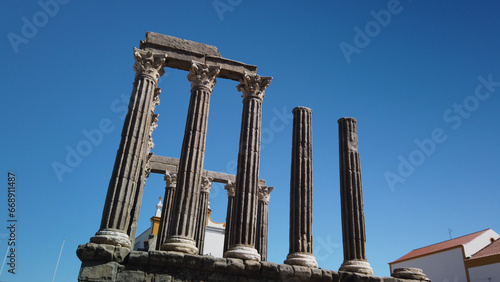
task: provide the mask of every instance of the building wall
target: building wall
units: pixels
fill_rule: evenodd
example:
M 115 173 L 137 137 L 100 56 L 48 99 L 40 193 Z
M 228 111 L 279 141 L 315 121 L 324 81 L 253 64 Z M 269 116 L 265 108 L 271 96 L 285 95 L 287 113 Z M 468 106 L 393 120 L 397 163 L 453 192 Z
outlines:
M 494 264 L 490 264 L 488 265 L 469 268 L 469 274 L 471 282 L 500 282 L 500 263 L 496 263 Z
M 204 248 L 203 249 L 203 254 L 206 255 L 211 255 L 215 257 L 223 257 L 224 235 L 224 231 L 225 232 L 223 228 L 217 227 L 207 226 L 206 228 Z
M 391 274 L 394 269 L 404 267 L 413 267 L 420 268 L 432 282 L 466 282 L 467 280 L 464 263 L 462 248 L 458 247 L 450 250 L 429 255 L 397 263 L 391 265 Z

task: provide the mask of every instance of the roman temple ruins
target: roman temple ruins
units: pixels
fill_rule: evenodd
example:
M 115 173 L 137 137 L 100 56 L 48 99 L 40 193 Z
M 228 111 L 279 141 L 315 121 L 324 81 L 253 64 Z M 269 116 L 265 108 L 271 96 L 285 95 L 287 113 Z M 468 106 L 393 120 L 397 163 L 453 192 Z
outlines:
M 312 154 L 312 109 L 297 106 L 293 111 L 293 124 L 290 199 L 289 253 L 282 264 L 267 261 L 268 247 L 268 224 L 270 195 L 274 188 L 267 185 L 265 180 L 259 178 L 261 121 L 265 90 L 271 85 L 272 77 L 257 75 L 257 67 L 222 57 L 216 47 L 147 31 L 145 39 L 133 52 L 135 80 L 107 193 L 100 226 L 89 242 L 78 247 L 77 254 L 82 263 L 78 279 L 82 281 L 383 281 L 398 282 L 400 278 L 424 280 L 425 276 L 417 269 L 396 269 L 392 277 L 374 277 L 365 252 L 365 231 L 360 162 L 357 144 L 356 119 L 343 117 L 339 121 L 340 185 L 344 262 L 338 271 L 320 269 L 313 253 Z M 228 79 L 238 82 L 237 91 L 242 93 L 242 115 L 236 175 L 204 170 L 204 160 L 210 99 L 217 79 Z M 150 152 L 154 145 L 152 135 L 157 125 L 158 116 L 155 112 L 161 91 L 157 86 L 159 78 L 164 74 L 164 67 L 186 71 L 191 91 L 183 141 L 179 159 L 156 155 Z M 145 183 L 151 173 L 164 174 L 165 188 L 159 226 L 156 235 L 149 237 L 145 249 L 133 250 Z M 203 254 L 210 190 L 214 182 L 223 183 L 227 192 L 227 209 L 222 258 Z

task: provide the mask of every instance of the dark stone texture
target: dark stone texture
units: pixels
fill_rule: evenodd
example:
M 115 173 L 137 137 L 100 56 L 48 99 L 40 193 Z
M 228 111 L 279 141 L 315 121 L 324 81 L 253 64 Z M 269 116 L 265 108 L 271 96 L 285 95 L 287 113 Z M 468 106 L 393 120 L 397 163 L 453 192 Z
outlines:
M 405 282 L 416 281 L 388 277 L 384 278 L 370 276 L 347 272 L 337 272 L 329 270 L 305 267 L 296 265 L 278 264 L 270 262 L 237 259 L 231 258 L 225 259 L 208 256 L 190 255 L 175 252 L 155 251 L 131 251 L 121 263 L 115 261 L 105 262 L 93 259 L 89 260 L 83 260 L 78 280 L 82 282 L 111 281 L 119 282 L 124 281 L 145 281 L 149 282 L 170 281 L 244 281 L 255 282 L 292 281 L 369 282 Z M 107 249 L 100 246 L 90 246 L 91 251 L 99 247 L 102 251 Z

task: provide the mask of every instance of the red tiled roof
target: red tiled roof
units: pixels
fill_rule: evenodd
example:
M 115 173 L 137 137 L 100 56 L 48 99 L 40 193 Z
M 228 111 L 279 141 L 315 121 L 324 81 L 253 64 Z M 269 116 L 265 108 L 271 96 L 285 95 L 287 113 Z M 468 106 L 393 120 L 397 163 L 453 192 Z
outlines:
M 493 241 L 493 242 L 482 249 L 478 251 L 478 252 L 471 256 L 470 260 L 471 260 L 484 257 L 500 254 L 500 238 Z
M 480 231 L 460 237 L 442 242 L 414 250 L 394 261 L 390 264 L 406 260 L 433 253 L 448 249 L 462 245 L 466 244 L 485 232 L 490 229 L 487 229 Z

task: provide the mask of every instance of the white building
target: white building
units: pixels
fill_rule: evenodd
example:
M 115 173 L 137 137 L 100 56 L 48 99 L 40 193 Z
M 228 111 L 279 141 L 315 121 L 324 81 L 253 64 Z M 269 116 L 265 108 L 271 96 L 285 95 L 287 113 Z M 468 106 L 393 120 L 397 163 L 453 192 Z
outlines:
M 225 223 L 217 223 L 211 220 L 211 208 L 208 209 L 206 224 L 207 223 L 205 235 L 205 240 L 203 250 L 203 255 L 211 255 L 217 257 L 223 257 L 223 251 L 225 231 Z M 145 242 L 149 240 L 158 234 L 161 213 L 162 203 L 161 204 L 161 197 L 159 202 L 156 207 L 157 208 L 155 216 L 151 217 L 151 227 L 146 230 L 138 236 L 136 237 L 134 245 L 134 250 L 143 250 L 148 248 L 145 246 Z
M 394 269 L 404 267 L 414 267 L 422 269 L 423 271 L 430 280 L 436 282 L 466 282 L 478 281 L 491 282 L 500 282 L 500 235 L 491 229 L 487 229 L 481 231 L 414 250 L 389 264 L 392 273 Z

